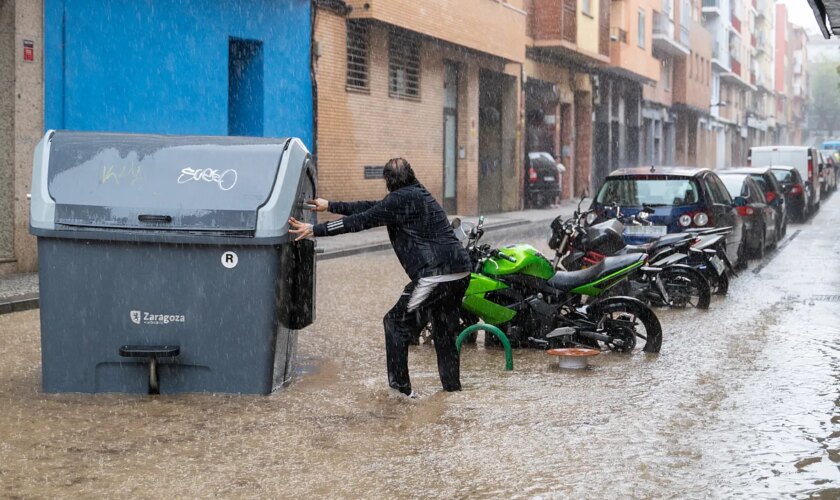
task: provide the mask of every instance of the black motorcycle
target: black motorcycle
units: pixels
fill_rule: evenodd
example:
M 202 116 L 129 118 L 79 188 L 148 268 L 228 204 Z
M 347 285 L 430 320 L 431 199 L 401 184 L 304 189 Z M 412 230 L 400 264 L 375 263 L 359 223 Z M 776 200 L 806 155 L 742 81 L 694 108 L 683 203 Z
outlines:
M 615 293 L 633 296 L 653 306 L 679 308 L 693 307 L 703 309 L 709 308 L 711 293 L 710 286 L 703 273 L 687 263 L 691 246 L 697 236 L 684 233 L 666 235 L 645 245 L 627 245 L 623 238 L 625 224 L 643 224 L 650 210 L 643 210 L 631 218 L 621 218 L 620 207 L 614 207 L 617 217 L 586 227 L 584 222 L 590 211 L 576 211 L 573 217 L 565 221 L 560 216 L 551 223 L 552 235 L 548 245 L 558 254 L 557 268 L 569 270 L 584 269 L 597 264 L 609 256 L 647 253 L 649 257 L 646 263 L 631 278 L 615 289 Z

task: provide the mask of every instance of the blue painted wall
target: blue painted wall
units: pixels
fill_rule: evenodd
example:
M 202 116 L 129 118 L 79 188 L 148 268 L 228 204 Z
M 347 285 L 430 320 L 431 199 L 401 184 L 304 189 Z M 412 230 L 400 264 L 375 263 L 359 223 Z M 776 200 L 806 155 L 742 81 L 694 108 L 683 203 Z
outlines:
M 96 0 L 44 0 L 45 60 L 45 128 L 52 129 L 115 131 L 144 133 L 228 135 L 228 56 L 230 38 L 262 41 L 263 117 L 262 135 L 271 137 L 298 136 L 311 148 L 312 142 L 313 115 L 310 69 L 310 0 Z

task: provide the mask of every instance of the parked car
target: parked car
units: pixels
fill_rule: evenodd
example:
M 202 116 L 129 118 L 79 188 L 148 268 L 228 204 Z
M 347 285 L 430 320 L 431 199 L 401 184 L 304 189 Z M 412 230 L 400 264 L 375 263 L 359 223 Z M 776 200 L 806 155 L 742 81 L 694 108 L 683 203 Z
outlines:
M 824 149 L 819 151 L 822 158 L 821 165 L 821 174 L 824 179 L 822 185 L 823 189 L 821 193 L 823 197 L 827 194 L 836 190 L 837 188 L 837 175 L 838 164 L 837 159 L 838 155 L 837 151 Z
M 827 150 L 840 151 L 840 140 L 836 139 L 831 139 L 825 141 L 821 143 L 820 148 L 821 149 Z
M 560 196 L 562 187 L 562 175 L 566 168 L 562 164 L 558 164 L 549 152 L 530 152 L 526 161 L 525 197 L 527 205 L 532 208 L 542 208 L 553 203 Z
M 805 211 L 807 207 L 806 199 L 806 195 L 804 187 L 805 184 L 798 170 L 793 166 L 772 166 L 771 171 L 779 182 L 785 197 L 787 212 L 791 218 L 801 221 L 805 219 L 807 215 Z
M 770 167 L 737 167 L 717 173 L 730 173 L 749 174 L 762 190 L 767 204 L 774 208 L 776 212 L 775 223 L 775 227 L 779 241 L 786 235 L 788 219 L 788 210 L 783 188 Z
M 735 201 L 736 209 L 744 222 L 744 239 L 749 254 L 754 257 L 763 258 L 766 247 L 776 247 L 779 237 L 776 227 L 776 210 L 766 202 L 765 192 L 752 177 L 749 173 L 719 172 L 720 178 Z
M 667 233 L 683 232 L 687 230 L 717 227 L 732 227 L 726 237 L 726 252 L 731 264 L 737 265 L 745 249 L 742 245 L 742 220 L 727 189 L 715 173 L 711 170 L 685 167 L 640 167 L 613 171 L 605 180 L 592 204 L 595 212 L 587 222 L 591 224 L 611 217 L 615 205 L 619 206 L 623 216 L 633 216 L 647 206 L 654 211 L 648 218 L 652 225 L 626 225 L 624 236 L 628 243 L 639 244 Z
M 821 197 L 819 163 L 818 153 L 816 149 L 803 146 L 763 146 L 750 148 L 748 155 L 748 166 L 766 166 L 773 167 L 779 165 L 794 166 L 799 172 L 801 177 L 804 181 L 803 186 L 806 195 L 805 216 L 810 215 L 820 208 Z

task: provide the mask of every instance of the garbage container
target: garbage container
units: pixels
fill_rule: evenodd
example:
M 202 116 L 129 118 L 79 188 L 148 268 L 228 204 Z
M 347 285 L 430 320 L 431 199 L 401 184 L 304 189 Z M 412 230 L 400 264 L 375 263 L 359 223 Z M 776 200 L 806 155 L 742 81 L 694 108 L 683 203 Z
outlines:
M 314 321 L 315 253 L 313 241 L 293 242 L 287 233 L 289 216 L 311 221 L 315 214 L 303 210 L 303 201 L 315 196 L 316 176 L 308 152 L 299 139 L 138 135 L 49 131 L 37 146 L 34 157 L 30 230 L 38 238 L 43 388 L 45 392 L 83 392 L 163 393 L 206 392 L 266 394 L 290 380 L 298 330 Z

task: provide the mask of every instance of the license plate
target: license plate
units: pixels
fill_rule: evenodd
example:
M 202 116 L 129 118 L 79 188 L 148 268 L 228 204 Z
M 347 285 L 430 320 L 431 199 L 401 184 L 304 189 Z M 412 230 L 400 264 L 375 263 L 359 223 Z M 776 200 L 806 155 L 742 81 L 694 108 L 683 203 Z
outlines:
M 545 176 L 544 179 L 545 182 L 551 182 L 555 181 L 555 177 L 553 176 Z
M 625 226 L 624 234 L 640 236 L 662 236 L 667 234 L 667 226 L 657 225 L 633 225 L 629 226 Z
M 716 255 L 710 258 L 710 262 L 715 269 L 718 274 L 722 275 L 725 269 L 725 266 L 721 258 Z

